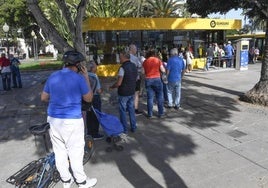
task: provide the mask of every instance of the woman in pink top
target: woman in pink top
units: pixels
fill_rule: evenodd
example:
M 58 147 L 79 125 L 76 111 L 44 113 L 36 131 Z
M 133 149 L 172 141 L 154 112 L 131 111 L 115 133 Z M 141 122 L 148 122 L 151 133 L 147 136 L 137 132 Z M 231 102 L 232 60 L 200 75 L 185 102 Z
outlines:
M 11 89 L 11 71 L 10 66 L 11 64 L 9 59 L 7 59 L 5 53 L 2 53 L 1 56 L 0 61 L 1 69 L 1 73 L 3 89 L 6 91 L 12 90 Z

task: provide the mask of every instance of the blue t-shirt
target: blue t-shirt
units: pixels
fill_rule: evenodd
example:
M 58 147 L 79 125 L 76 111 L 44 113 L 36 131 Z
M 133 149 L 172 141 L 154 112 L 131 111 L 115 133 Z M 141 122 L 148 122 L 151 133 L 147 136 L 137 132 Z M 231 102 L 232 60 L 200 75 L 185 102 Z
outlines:
M 49 103 L 47 112 L 49 116 L 56 118 L 67 119 L 78 119 L 82 117 L 81 104 L 82 96 L 86 94 L 90 91 L 87 84 L 85 79 L 82 75 L 75 72 L 67 68 L 63 68 L 63 69 L 54 73 L 50 75 L 44 87 L 44 92 L 49 93 Z
M 231 57 L 233 54 L 233 48 L 229 43 L 228 46 L 227 44 L 225 48 L 226 54 L 226 56 Z
M 173 56 L 169 58 L 168 61 L 166 69 L 169 70 L 168 81 L 172 83 L 177 82 L 181 80 L 181 74 L 182 70 L 186 69 L 185 68 L 184 63 L 182 58 L 178 56 Z

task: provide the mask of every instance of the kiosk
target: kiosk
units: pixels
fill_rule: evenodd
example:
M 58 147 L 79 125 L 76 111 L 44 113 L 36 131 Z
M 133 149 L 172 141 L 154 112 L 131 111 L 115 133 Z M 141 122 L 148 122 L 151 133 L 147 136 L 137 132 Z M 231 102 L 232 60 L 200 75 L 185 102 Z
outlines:
M 249 39 L 247 38 L 243 38 L 238 40 L 237 39 L 236 48 L 236 64 L 235 68 L 239 70 L 248 70 L 248 63 L 249 59 L 248 55 L 249 51 Z

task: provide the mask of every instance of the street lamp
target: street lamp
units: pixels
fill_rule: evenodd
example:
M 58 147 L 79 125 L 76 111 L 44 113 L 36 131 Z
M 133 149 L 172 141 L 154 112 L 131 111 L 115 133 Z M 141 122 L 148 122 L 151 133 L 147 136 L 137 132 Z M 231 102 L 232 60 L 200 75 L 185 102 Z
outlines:
M 37 37 L 34 31 L 32 29 L 31 34 L 32 38 L 33 36 L 33 46 L 34 58 L 35 62 L 38 58 L 37 53 L 37 40 L 36 42 Z
M 120 47 L 119 34 L 121 33 L 117 32 L 116 33 L 116 62 L 119 63 L 120 62 L 119 55 L 120 50 L 119 47 L 120 49 L 119 45 Z
M 6 22 L 3 26 L 3 31 L 4 31 L 6 35 L 7 47 L 7 55 L 9 58 L 9 44 L 8 37 L 9 27 Z
M 119 34 L 121 33 L 117 32 L 116 33 L 116 41 L 117 49 L 117 53 L 119 53 L 119 52 L 120 40 L 119 42 L 120 38 L 119 40 Z

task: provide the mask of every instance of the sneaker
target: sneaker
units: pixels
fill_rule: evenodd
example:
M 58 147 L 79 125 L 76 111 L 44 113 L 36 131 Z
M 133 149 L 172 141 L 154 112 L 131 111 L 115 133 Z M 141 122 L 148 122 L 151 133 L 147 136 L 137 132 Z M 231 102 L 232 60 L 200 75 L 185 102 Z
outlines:
M 180 106 L 175 106 L 174 108 L 175 110 L 179 110 L 180 108 Z
M 161 114 L 163 115 L 158 115 L 159 120 L 160 119 L 163 119 L 167 117 L 165 114 Z
M 133 133 L 135 133 L 137 128 L 132 128 L 129 130 Z
M 141 115 L 143 113 L 139 111 L 140 110 L 135 109 L 135 114 L 137 115 Z
M 71 179 L 65 182 L 63 182 L 63 188 L 70 188 L 72 184 L 74 181 L 74 180 L 72 177 Z
M 148 115 L 146 116 L 148 119 L 152 119 L 153 118 L 152 115 Z
M 173 107 L 168 105 L 169 104 L 165 104 L 164 107 L 168 109 L 171 109 Z
M 105 136 L 101 134 L 97 134 L 92 136 L 93 138 L 93 140 L 102 140 L 104 137 Z
M 96 185 L 97 181 L 97 179 L 95 178 L 87 178 L 87 180 L 83 182 L 78 184 L 78 187 L 81 188 L 90 188 Z

